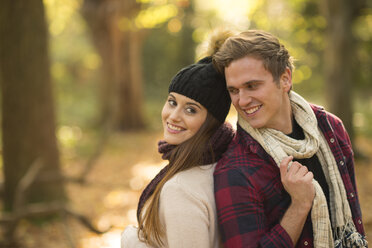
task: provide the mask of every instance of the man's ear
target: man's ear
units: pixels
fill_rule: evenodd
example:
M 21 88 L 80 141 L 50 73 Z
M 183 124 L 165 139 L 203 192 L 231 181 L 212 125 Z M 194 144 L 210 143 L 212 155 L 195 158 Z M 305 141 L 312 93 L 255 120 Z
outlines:
M 290 69 L 288 68 L 286 68 L 285 72 L 281 75 L 280 80 L 282 86 L 285 91 L 285 92 L 289 92 L 292 87 L 292 73 Z

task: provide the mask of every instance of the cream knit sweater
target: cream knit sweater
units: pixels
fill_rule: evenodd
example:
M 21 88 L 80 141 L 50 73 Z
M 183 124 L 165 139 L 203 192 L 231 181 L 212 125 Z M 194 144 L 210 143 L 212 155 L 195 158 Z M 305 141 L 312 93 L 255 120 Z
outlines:
M 216 248 L 221 247 L 219 240 L 218 227 L 213 186 L 213 173 L 216 164 L 206 165 L 207 166 L 195 167 L 179 173 L 165 183 L 161 192 L 160 199 L 160 220 L 165 229 L 164 247 L 168 248 Z M 128 226 L 121 235 L 121 248 L 147 248 L 150 247 L 138 240 L 137 233 L 137 228 L 133 226 Z

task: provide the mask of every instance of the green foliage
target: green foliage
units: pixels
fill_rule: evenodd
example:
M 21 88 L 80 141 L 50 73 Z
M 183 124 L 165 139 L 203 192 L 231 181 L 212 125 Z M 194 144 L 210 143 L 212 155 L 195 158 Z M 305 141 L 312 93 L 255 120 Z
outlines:
M 325 18 L 320 15 L 317 2 L 311 0 L 279 1 L 273 2 L 269 0 L 261 1 L 261 5 L 251 14 L 251 28 L 262 29 L 273 33 L 279 37 L 285 45 L 295 60 L 295 64 L 296 68 L 293 77 L 294 89 L 300 92 L 306 96 L 317 95 L 323 95 L 324 90 L 323 67 L 321 63 L 322 57 L 322 52 L 324 48 L 324 38 L 323 38 L 326 22 Z
M 49 16 L 49 27 L 51 35 L 51 72 L 56 89 L 57 111 L 59 125 L 75 125 L 83 127 L 91 127 L 97 113 L 98 91 L 97 86 L 100 79 L 100 74 L 98 70 L 101 62 L 99 57 L 93 47 L 85 24 L 78 11 L 80 6 L 75 2 L 64 2 L 64 3 L 48 0 L 46 3 Z M 58 14 L 56 19 L 52 17 L 58 13 L 67 13 L 63 15 Z
M 359 16 L 355 22 L 353 28 L 353 32 L 357 40 L 357 47 L 356 45 L 357 50 L 357 54 L 358 68 L 359 68 L 358 72 L 355 76 L 356 80 L 355 81 L 355 85 L 362 91 L 367 91 L 371 92 L 372 80 L 372 8 L 370 8 L 365 10 L 365 15 Z
M 80 5 L 82 1 L 64 1 L 46 0 L 45 4 L 49 19 L 51 68 L 51 72 L 53 83 L 55 90 L 55 96 L 57 119 L 57 136 L 60 146 L 63 161 L 72 159 L 81 158 L 85 159 L 93 153 L 99 134 L 96 129 L 97 127 L 96 119 L 98 115 L 99 89 L 98 84 L 101 77 L 100 71 L 101 61 L 92 44 L 86 25 L 79 12 Z
M 368 138 L 372 138 L 372 97 L 370 94 L 369 96 L 365 96 L 359 97 L 356 99 L 354 109 L 356 109 L 355 113 L 354 114 L 354 122 L 355 132 L 357 136 L 367 137 Z
M 144 67 L 145 93 L 146 99 L 162 97 L 163 99 L 167 94 L 167 90 L 172 77 L 183 67 L 194 62 L 194 53 L 195 45 L 191 43 L 187 44 L 182 39 L 183 34 L 171 34 L 164 28 L 153 30 L 151 30 L 145 42 L 143 50 L 143 63 Z
M 195 46 L 204 40 L 207 32 L 224 24 L 225 19 L 224 12 L 218 9 L 219 5 L 209 6 L 208 10 L 194 7 L 201 4 L 196 1 L 157 1 L 149 0 L 143 5 L 142 18 L 146 13 L 151 17 L 151 10 L 159 14 L 162 10 L 166 17 L 163 22 L 157 23 L 153 28 L 147 29 L 142 54 L 145 103 L 145 116 L 150 128 L 160 128 L 160 112 L 167 94 L 168 86 L 173 76 L 183 67 L 195 61 Z M 99 90 L 98 83 L 101 78 L 100 70 L 101 62 L 92 44 L 84 22 L 80 17 L 79 10 L 81 2 L 44 0 L 48 10 L 51 36 L 52 73 L 56 88 L 59 125 L 72 127 L 77 126 L 81 128 L 95 127 L 95 119 L 98 114 Z M 262 1 L 252 1 L 246 11 L 247 26 L 242 29 L 252 28 L 263 29 L 273 33 L 282 39 L 289 51 L 295 58 L 294 89 L 317 103 L 322 104 L 325 98 L 323 68 L 324 34 L 327 24 L 325 18 L 319 13 L 319 0 L 301 0 L 281 1 L 264 0 Z M 359 70 L 355 72 L 355 95 L 361 98 L 363 102 L 368 101 L 371 94 L 372 68 L 372 10 L 367 8 L 354 24 L 354 34 L 357 40 L 357 58 Z M 367 106 L 362 104 L 364 108 L 358 109 L 356 113 L 363 112 L 369 113 Z M 365 129 L 357 127 L 358 132 L 366 133 Z M 365 120 L 365 125 L 370 126 Z M 173 8 L 177 5 L 177 11 Z M 169 6 L 164 8 L 160 6 Z
M 166 99 L 166 96 L 162 97 L 156 98 L 151 98 L 147 99 L 145 103 L 145 107 L 146 125 L 148 130 L 153 131 L 157 131 L 162 130 L 162 126 L 161 113 L 163 107 Z

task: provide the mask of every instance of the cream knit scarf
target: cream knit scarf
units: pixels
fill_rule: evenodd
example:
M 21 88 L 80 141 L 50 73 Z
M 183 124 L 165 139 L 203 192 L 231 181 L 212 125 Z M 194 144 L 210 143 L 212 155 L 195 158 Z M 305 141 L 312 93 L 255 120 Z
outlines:
M 313 111 L 309 104 L 299 95 L 291 90 L 289 95 L 293 114 L 296 121 L 303 129 L 305 136 L 305 140 L 297 140 L 290 137 L 279 131 L 268 128 L 263 128 L 257 129 L 253 128 L 240 116 L 238 116 L 238 122 L 240 126 L 256 140 L 275 161 L 278 166 L 283 159 L 291 154 L 295 159 L 311 158 L 315 153 L 321 164 L 329 187 L 330 201 L 330 208 L 332 219 L 333 230 L 332 231 L 326 198 L 318 182 L 313 180 L 315 191 L 315 196 L 311 213 L 314 237 L 314 247 L 318 248 L 341 247 L 367 247 L 367 241 L 357 232 L 353 222 L 350 208 L 348 203 L 344 185 L 334 157 L 329 147 L 325 138 L 319 129 L 317 124 L 317 120 Z

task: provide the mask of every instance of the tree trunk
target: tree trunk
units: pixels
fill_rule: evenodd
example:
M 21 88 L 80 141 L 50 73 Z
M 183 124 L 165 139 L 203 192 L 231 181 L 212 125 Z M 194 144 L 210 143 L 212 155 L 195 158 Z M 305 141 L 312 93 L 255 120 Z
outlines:
M 4 182 L 5 196 L 4 201 L 6 209 L 13 209 L 15 190 L 20 179 L 27 171 L 32 164 L 39 160 L 43 166 L 35 181 L 27 191 L 27 197 L 26 202 L 34 202 L 58 200 L 65 199 L 65 193 L 62 181 L 46 182 L 38 179 L 47 175 L 60 176 L 60 165 L 55 133 L 55 119 L 51 80 L 49 69 L 50 64 L 48 54 L 48 34 L 45 19 L 44 8 L 42 0 L 25 1 L 21 0 L 2 0 L 0 6 L 0 67 L 2 102 L 2 129 Z
M 91 31 L 93 41 L 102 60 L 103 77 L 101 91 L 101 123 L 110 122 L 114 128 L 121 130 L 136 129 L 140 129 L 144 127 L 142 104 L 143 100 L 141 66 L 142 37 L 141 32 L 133 28 L 132 19 L 139 11 L 139 4 L 134 0 L 127 1 L 109 0 L 85 0 L 82 10 L 83 15 Z
M 354 1 L 348 0 L 326 0 L 321 2 L 321 8 L 327 20 L 328 26 L 326 33 L 326 46 L 324 54 L 325 61 L 326 89 L 327 104 L 330 111 L 342 119 L 352 141 L 354 140 L 353 117 L 353 80 L 356 69 L 356 62 L 352 60 L 356 58 L 355 40 L 352 31 L 352 25 L 355 19 L 359 14 L 364 5 L 365 0 L 358 0 Z
M 121 59 L 120 64 L 122 65 L 121 72 L 119 75 L 118 108 L 116 108 L 115 119 L 116 126 L 119 130 L 138 129 L 143 128 L 142 111 L 143 98 L 142 79 L 142 63 L 141 59 L 142 43 L 143 38 L 140 31 L 129 31 L 124 33 L 122 44 L 122 51 L 120 59 Z

